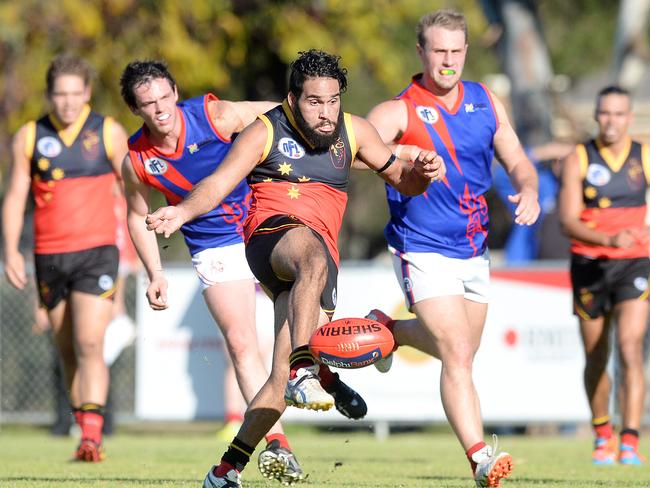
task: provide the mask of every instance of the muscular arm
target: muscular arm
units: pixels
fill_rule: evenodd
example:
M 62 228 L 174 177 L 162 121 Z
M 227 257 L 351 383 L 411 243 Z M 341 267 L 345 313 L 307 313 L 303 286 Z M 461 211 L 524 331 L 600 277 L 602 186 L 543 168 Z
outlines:
M 122 163 L 128 151 L 128 136 L 122 125 L 113 120 L 110 127 L 110 131 L 109 135 L 111 143 L 112 153 L 110 157 L 113 168 L 118 180 L 122 180 Z
M 431 181 L 438 180 L 444 177 L 445 168 L 441 158 L 433 151 L 426 151 L 422 150 L 418 154 L 413 164 L 398 158 L 388 167 L 378 175 L 404 195 L 414 196 L 424 192 Z M 376 171 L 383 168 L 392 155 L 392 151 L 382 140 L 374 127 L 366 120 L 352 115 L 352 122 L 358 146 L 358 157 L 368 167 Z
M 245 101 L 235 102 L 224 100 L 210 101 L 208 107 L 213 122 L 221 135 L 225 137 L 229 138 L 235 133 L 241 132 L 244 128 L 252 123 L 257 117 L 257 116 L 266 112 L 278 105 L 277 102 L 264 101 L 256 102 Z
M 185 223 L 213 209 L 251 172 L 261 159 L 267 140 L 267 129 L 262 121 L 256 120 L 243 131 L 236 140 L 221 164 L 213 173 L 199 182 L 186 197 L 182 202 L 175 206 L 164 207 L 147 216 L 147 228 L 167 237 Z
M 26 201 L 30 190 L 31 179 L 29 162 L 25 150 L 27 130 L 27 126 L 23 126 L 15 135 L 12 145 L 12 159 L 8 184 L 4 197 L 2 209 L 2 230 L 3 236 L 5 273 L 9 281 L 14 287 L 22 289 L 27 283 L 23 256 L 19 253 L 19 244 L 23 226 Z
M 537 173 L 532 162 L 528 159 L 510 122 L 504 106 L 492 93 L 491 95 L 497 115 L 499 124 L 494 137 L 494 146 L 497 154 L 497 158 L 506 170 L 513 185 L 517 192 L 514 196 L 509 194 L 508 199 L 516 205 L 515 214 L 515 223 L 522 225 L 532 225 L 538 218 L 540 211 L 538 200 L 538 180 Z
M 167 308 L 167 284 L 164 274 L 156 237 L 154 233 L 147 231 L 145 220 L 148 210 L 150 191 L 149 187 L 140 181 L 134 170 L 128 154 L 123 159 L 122 170 L 127 208 L 127 224 L 130 236 L 139 257 L 147 273 L 150 283 L 146 293 L 150 306 L 155 310 L 162 310 Z

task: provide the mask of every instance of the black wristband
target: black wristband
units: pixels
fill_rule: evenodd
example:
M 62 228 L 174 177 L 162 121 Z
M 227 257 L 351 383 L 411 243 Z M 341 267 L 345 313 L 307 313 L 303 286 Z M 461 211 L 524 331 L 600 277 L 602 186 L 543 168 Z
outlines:
M 393 164 L 396 159 L 396 158 L 395 154 L 391 154 L 391 155 L 385 165 L 380 168 L 380 169 L 374 171 L 378 174 L 384 172 L 385 170 Z

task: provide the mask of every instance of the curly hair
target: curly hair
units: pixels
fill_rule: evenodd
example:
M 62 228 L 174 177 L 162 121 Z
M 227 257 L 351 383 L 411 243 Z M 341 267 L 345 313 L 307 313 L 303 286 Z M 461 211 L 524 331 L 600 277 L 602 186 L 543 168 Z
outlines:
M 338 80 L 341 93 L 345 92 L 347 85 L 347 69 L 339 66 L 340 56 L 333 55 L 316 49 L 309 49 L 311 50 L 298 52 L 299 57 L 291 63 L 290 69 L 289 86 L 289 91 L 298 99 L 302 93 L 305 80 L 309 78 L 322 77 L 332 78 Z
M 120 79 L 121 93 L 123 99 L 129 108 L 137 108 L 134 90 L 142 85 L 147 83 L 154 79 L 167 79 L 172 89 L 176 88 L 176 83 L 168 69 L 166 63 L 162 61 L 148 60 L 143 61 L 137 60 L 127 65 L 122 74 Z

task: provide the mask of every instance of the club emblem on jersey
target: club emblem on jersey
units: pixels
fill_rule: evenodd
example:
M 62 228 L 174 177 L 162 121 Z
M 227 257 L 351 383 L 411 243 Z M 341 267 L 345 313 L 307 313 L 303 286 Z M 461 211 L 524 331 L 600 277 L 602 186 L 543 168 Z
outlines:
M 305 151 L 301 145 L 291 138 L 284 137 L 279 140 L 277 145 L 277 149 L 284 155 L 289 158 L 294 159 L 300 159 L 305 155 Z
M 168 168 L 168 164 L 165 160 L 158 158 L 154 157 L 146 160 L 144 163 L 145 170 L 152 175 L 161 175 L 167 172 Z
M 99 142 L 100 140 L 97 131 L 87 130 L 81 134 L 81 138 L 82 156 L 84 159 L 89 161 L 97 158 L 99 154 Z
M 62 146 L 60 142 L 54 137 L 46 136 L 38 140 L 37 144 L 37 148 L 39 152 L 48 158 L 53 158 L 59 155 L 62 150 Z
M 188 149 L 190 154 L 192 154 L 196 153 L 199 149 L 197 142 L 189 145 L 188 144 L 187 149 Z
M 337 169 L 343 169 L 345 165 L 345 146 L 343 141 L 339 137 L 335 144 L 330 145 L 330 155 L 333 166 Z
M 610 182 L 611 178 L 611 174 L 609 170 L 603 166 L 599 164 L 589 164 L 587 171 L 586 180 L 591 184 L 595 186 L 603 186 Z
M 418 116 L 424 123 L 430 124 L 434 124 L 439 120 L 439 115 L 436 109 L 432 107 L 426 106 L 416 106 L 416 112 Z

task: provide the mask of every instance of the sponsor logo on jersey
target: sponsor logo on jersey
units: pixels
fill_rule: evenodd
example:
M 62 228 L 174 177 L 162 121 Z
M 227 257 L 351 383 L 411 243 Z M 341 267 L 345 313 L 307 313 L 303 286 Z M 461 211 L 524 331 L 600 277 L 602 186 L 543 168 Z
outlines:
M 301 145 L 293 139 L 287 137 L 283 137 L 278 141 L 277 148 L 282 154 L 289 158 L 294 159 L 299 159 L 305 156 L 305 151 Z
M 113 287 L 114 281 L 112 277 L 106 274 L 104 274 L 99 277 L 98 282 L 98 286 L 103 290 L 107 291 L 111 289 Z
M 487 108 L 487 104 L 483 103 L 467 103 L 465 104 L 464 105 L 464 109 L 466 113 L 473 113 L 477 111 L 481 111 L 486 109 Z
M 434 124 L 439 120 L 439 115 L 436 109 L 432 107 L 426 106 L 416 106 L 416 112 L 418 116 L 424 123 L 430 124 Z
M 59 155 L 62 150 L 62 146 L 60 142 L 56 138 L 49 136 L 40 138 L 37 142 L 37 148 L 39 152 L 48 158 L 53 158 Z
M 605 167 L 599 164 L 589 164 L 587 171 L 586 180 L 591 184 L 595 186 L 603 186 L 610 182 L 611 178 L 611 172 Z
M 193 143 L 189 145 L 188 144 L 187 148 L 190 154 L 192 154 L 196 153 L 199 149 L 199 148 L 197 143 Z
M 152 175 L 161 175 L 167 172 L 168 168 L 168 165 L 166 161 L 160 158 L 153 157 L 148 159 L 144 163 L 144 167 L 147 172 Z

